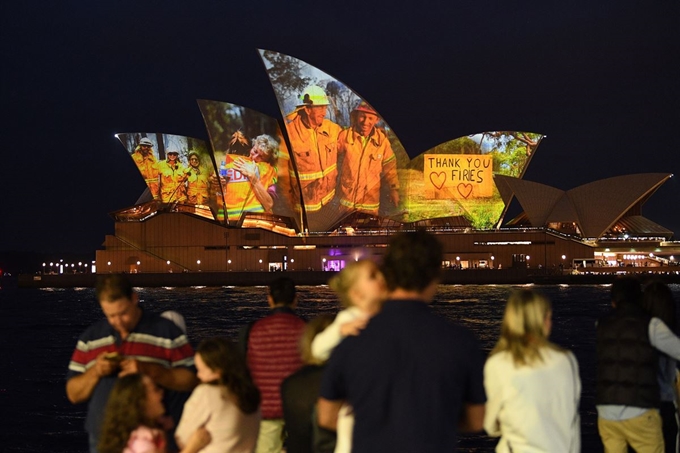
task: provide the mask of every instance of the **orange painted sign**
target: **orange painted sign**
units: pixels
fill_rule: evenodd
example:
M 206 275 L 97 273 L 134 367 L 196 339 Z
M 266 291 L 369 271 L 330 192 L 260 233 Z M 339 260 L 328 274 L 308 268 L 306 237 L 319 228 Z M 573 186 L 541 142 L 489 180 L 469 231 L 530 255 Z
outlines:
M 424 154 L 424 181 L 426 193 L 431 194 L 433 198 L 439 198 L 443 195 L 464 200 L 489 197 L 493 195 L 494 184 L 493 179 L 493 163 L 491 155 L 459 154 Z

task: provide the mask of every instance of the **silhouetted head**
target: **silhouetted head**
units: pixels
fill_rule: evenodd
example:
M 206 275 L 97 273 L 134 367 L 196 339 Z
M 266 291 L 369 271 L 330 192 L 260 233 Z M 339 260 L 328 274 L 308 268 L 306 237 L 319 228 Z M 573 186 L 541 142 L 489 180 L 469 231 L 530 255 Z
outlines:
M 277 305 L 294 306 L 297 300 L 295 284 L 290 278 L 284 277 L 280 277 L 275 280 L 269 285 L 268 296 L 270 300 L 270 304 Z
M 383 260 L 381 268 L 389 290 L 393 291 L 398 288 L 406 290 L 415 290 L 421 292 L 440 277 L 442 260 L 442 247 L 440 242 L 431 234 L 423 230 L 414 232 L 400 233 L 394 236 L 390 242 Z
M 643 306 L 650 316 L 661 319 L 671 330 L 675 331 L 677 326 L 676 310 L 675 301 L 671 289 L 664 282 L 653 282 L 646 287 L 643 293 Z
M 615 307 L 621 307 L 625 305 L 635 305 L 640 306 L 642 301 L 642 292 L 640 282 L 632 277 L 623 277 L 615 280 L 612 285 L 610 293 L 611 295 L 612 305 Z

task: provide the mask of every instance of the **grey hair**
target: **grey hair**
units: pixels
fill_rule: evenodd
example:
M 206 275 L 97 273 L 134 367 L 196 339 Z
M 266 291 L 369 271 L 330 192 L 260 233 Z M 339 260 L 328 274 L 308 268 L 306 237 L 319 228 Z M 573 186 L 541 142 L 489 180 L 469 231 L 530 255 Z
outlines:
M 271 136 L 266 134 L 262 134 L 252 139 L 252 147 L 258 146 L 257 147 L 263 150 L 267 153 L 267 162 L 273 165 L 276 161 L 278 157 L 279 143 L 275 138 Z

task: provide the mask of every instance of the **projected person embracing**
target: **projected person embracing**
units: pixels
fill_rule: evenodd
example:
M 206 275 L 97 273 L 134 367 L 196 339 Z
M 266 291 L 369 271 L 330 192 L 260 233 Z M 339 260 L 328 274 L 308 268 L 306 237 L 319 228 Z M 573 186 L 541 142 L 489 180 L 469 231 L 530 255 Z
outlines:
M 338 154 L 341 161 L 339 184 L 339 192 L 340 204 L 346 208 L 377 215 L 380 207 L 381 182 L 385 182 L 389 189 L 389 197 L 395 208 L 399 203 L 399 185 L 395 155 L 385 132 L 376 126 L 380 119 L 376 111 L 366 101 L 360 101 L 351 112 L 351 127 L 341 132 L 338 139 Z
M 117 378 L 136 373 L 142 373 L 150 377 L 157 385 L 167 390 L 164 395 L 164 407 L 176 407 L 178 413 L 169 414 L 176 425 L 183 409 L 172 400 L 182 397 L 176 392 L 190 392 L 198 382 L 193 369 L 194 352 L 185 334 L 173 322 L 158 315 L 147 312 L 138 305 L 138 296 L 127 279 L 121 274 L 108 274 L 97 279 L 96 296 L 106 318 L 91 325 L 79 338 L 68 367 L 66 393 L 70 403 L 88 403 L 85 427 L 89 435 L 90 452 L 96 452 L 106 403 Z M 172 434 L 167 438 L 172 441 Z
M 265 133 L 252 139 L 252 146 L 246 156 L 232 153 L 228 153 L 221 159 L 219 175 L 214 175 L 210 177 L 212 185 L 217 194 L 218 205 L 223 212 L 225 207 L 228 220 L 232 222 L 238 221 L 244 212 L 271 213 L 274 203 L 275 187 L 277 176 L 275 167 L 278 156 L 279 144 L 275 138 Z M 237 131 L 233 136 L 244 145 L 249 142 L 241 132 Z
M 435 237 L 424 231 L 394 235 L 387 249 L 382 269 L 390 294 L 380 313 L 371 318 L 366 327 L 358 336 L 345 338 L 333 351 L 323 377 L 318 405 L 319 425 L 332 430 L 336 429 L 339 410 L 345 402 L 352 406 L 355 418 L 352 452 L 404 452 L 435 453 L 456 451 L 457 431 L 481 431 L 484 417 L 483 358 L 477 341 L 468 329 L 458 326 L 433 313 L 429 306 L 437 290 L 442 260 L 442 246 Z

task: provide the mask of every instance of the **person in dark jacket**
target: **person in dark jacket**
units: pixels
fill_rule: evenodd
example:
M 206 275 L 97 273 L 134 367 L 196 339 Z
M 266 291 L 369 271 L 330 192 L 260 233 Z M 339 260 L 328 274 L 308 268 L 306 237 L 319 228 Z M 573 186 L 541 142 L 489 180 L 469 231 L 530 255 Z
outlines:
M 596 390 L 596 405 L 598 413 L 598 429 L 606 452 L 627 452 L 628 444 L 638 452 L 662 453 L 664 449 L 661 419 L 659 414 L 660 392 L 657 377 L 659 351 L 680 360 L 680 341 L 663 321 L 658 318 L 649 316 L 642 307 L 642 290 L 639 282 L 628 276 L 615 281 L 612 285 L 611 296 L 613 311 L 598 320 L 596 345 L 597 355 Z
M 313 356 L 311 344 L 315 337 L 333 322 L 334 317 L 330 315 L 321 315 L 309 321 L 304 329 L 300 344 L 300 351 L 302 359 L 305 365 L 282 381 L 281 392 L 286 435 L 286 453 L 332 453 L 335 449 L 335 433 L 318 427 L 316 420 L 316 404 L 318 397 L 325 360 Z

